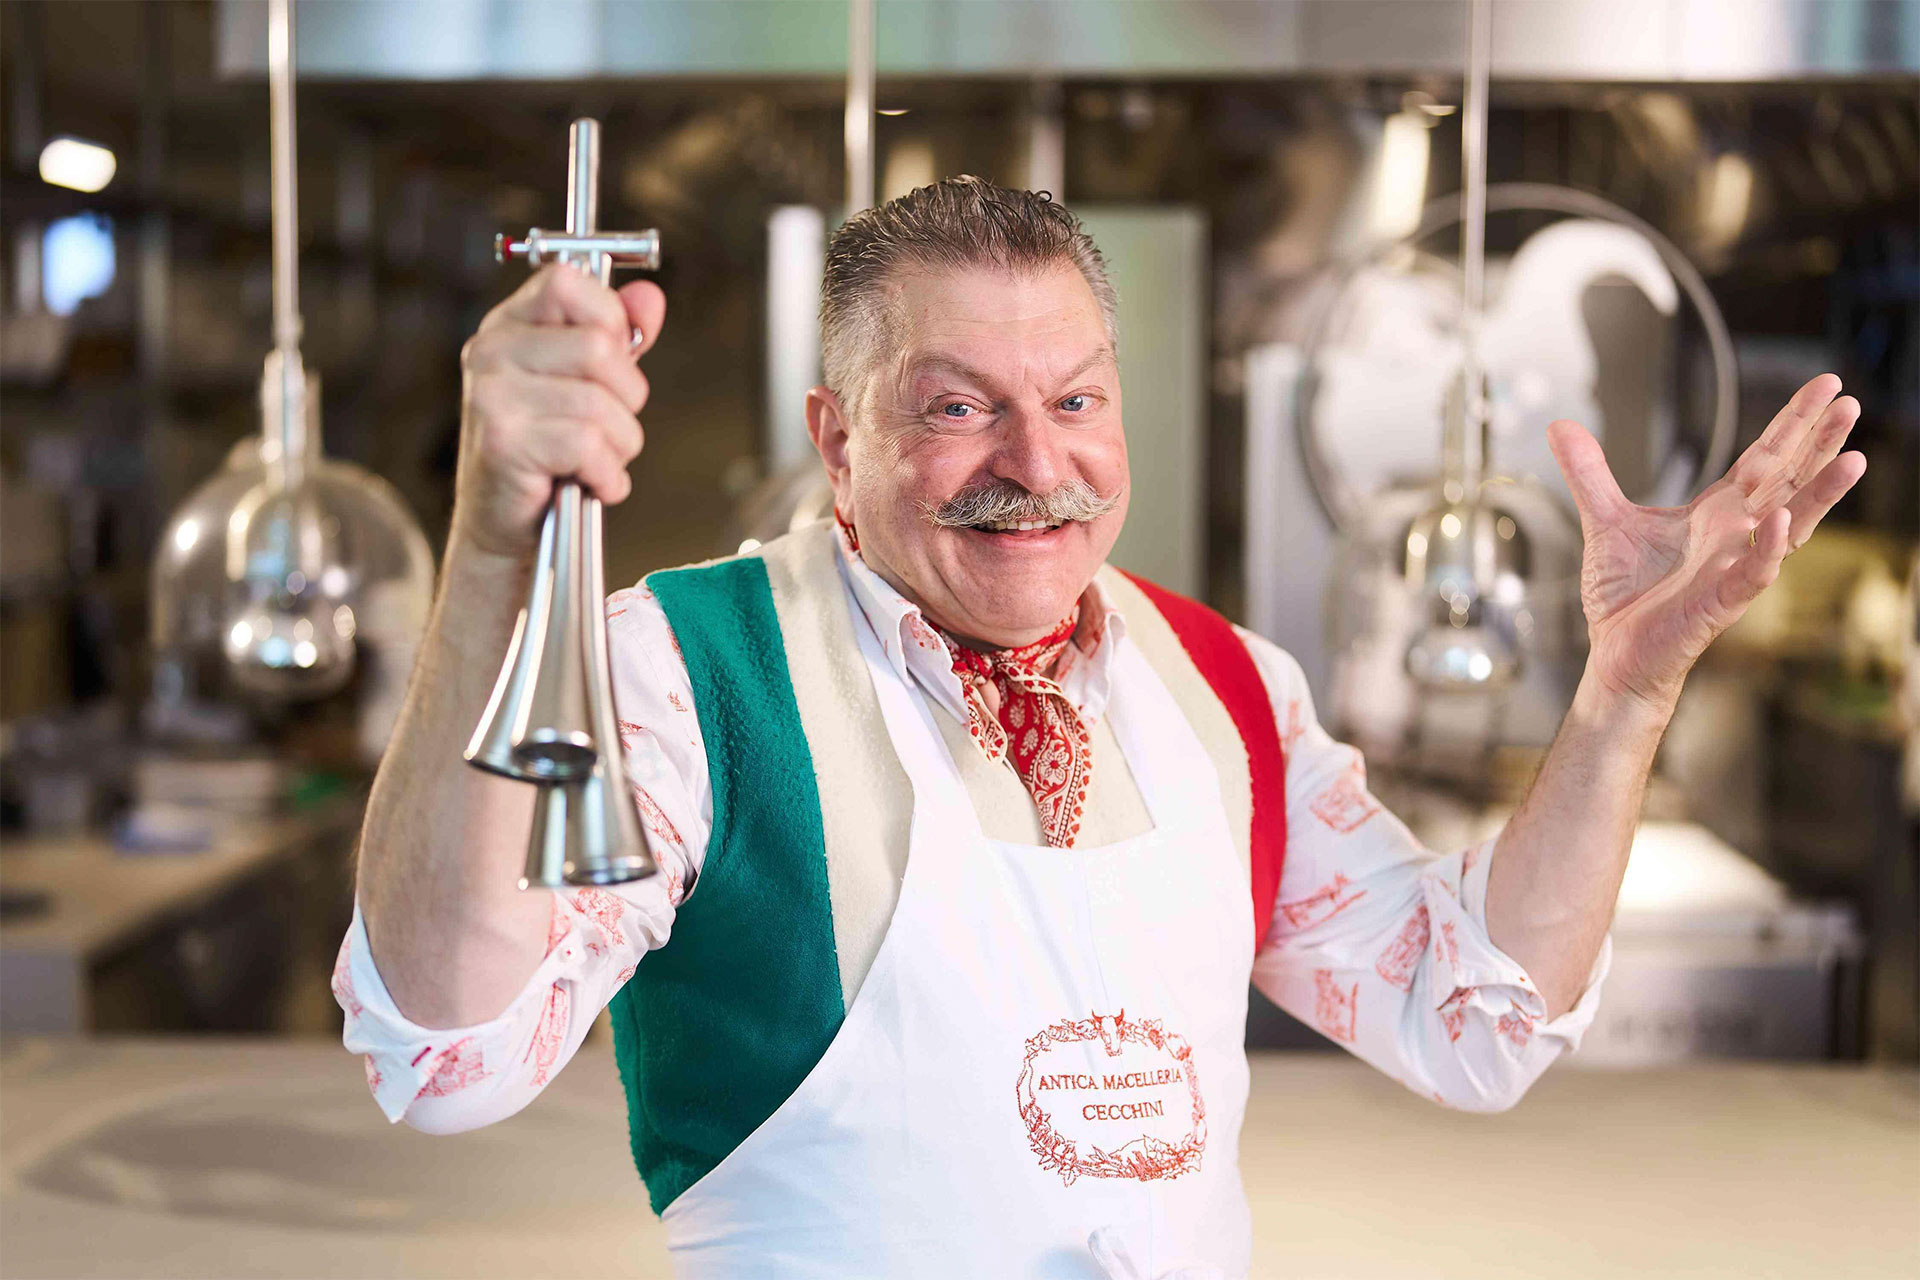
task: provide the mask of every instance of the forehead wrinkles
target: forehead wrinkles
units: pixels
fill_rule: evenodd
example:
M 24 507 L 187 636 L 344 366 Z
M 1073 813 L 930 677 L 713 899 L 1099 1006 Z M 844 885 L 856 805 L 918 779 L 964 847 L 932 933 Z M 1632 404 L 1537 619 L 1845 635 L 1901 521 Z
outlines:
M 937 285 L 942 276 L 988 270 L 979 266 L 949 267 L 942 264 L 906 263 L 897 265 L 871 287 L 862 317 L 863 370 L 855 393 L 860 399 L 847 407 L 855 426 L 871 421 L 879 427 L 912 396 L 913 362 L 922 355 L 948 355 L 984 375 L 996 375 L 995 360 L 977 353 L 943 352 L 944 341 L 929 347 L 930 319 L 937 319 L 949 340 L 983 332 L 991 337 L 1009 326 L 1028 325 L 1041 335 L 1075 326 L 1082 318 L 1077 302 L 1043 301 L 1016 317 L 957 315 L 911 305 L 907 294 L 916 286 Z M 1031 353 L 1022 349 L 1019 369 L 999 381 L 1015 387 L 1044 384 L 1043 392 L 1062 379 L 1109 371 L 1117 373 L 1117 355 L 1110 326 L 1090 289 L 1086 298 L 1098 319 L 1099 351 L 1061 356 L 1054 368 L 1033 368 Z M 1072 272 L 1070 261 L 1000 268 L 991 273 L 1017 281 L 1026 281 L 1058 271 Z
M 1092 346 L 1062 345 L 1059 338 L 1075 328 L 1077 319 L 1070 308 L 1051 307 L 1030 316 L 1001 321 L 963 317 L 932 330 L 924 326 L 917 332 L 903 331 L 890 365 L 895 386 L 902 395 L 917 399 L 918 389 L 956 379 L 970 382 L 990 394 L 1018 395 L 1032 390 L 1049 395 L 1067 382 L 1087 377 L 1100 378 L 1117 371 L 1117 360 L 1110 343 L 1098 334 Z M 999 331 L 1007 325 L 1035 319 L 1043 320 L 1031 334 L 1008 337 Z

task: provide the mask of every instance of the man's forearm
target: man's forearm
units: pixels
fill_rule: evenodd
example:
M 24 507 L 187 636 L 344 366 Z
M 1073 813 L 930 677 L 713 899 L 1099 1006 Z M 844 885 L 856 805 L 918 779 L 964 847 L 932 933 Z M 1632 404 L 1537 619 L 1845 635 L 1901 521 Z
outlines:
M 398 1008 L 416 1022 L 429 1027 L 463 1026 L 493 1018 L 509 1004 L 541 960 L 551 908 L 550 893 L 519 890 L 534 799 L 531 786 L 483 773 L 465 763 L 460 754 L 486 703 L 528 588 L 529 568 L 458 545 L 445 558 L 441 588 L 402 715 L 372 788 L 360 846 L 357 893 L 376 964 Z
M 1485 916 L 1493 943 L 1525 967 L 1545 999 L 1551 1017 L 1567 1011 L 1577 1000 L 1612 918 L 1657 746 L 1673 708 L 1605 690 L 1589 669 L 1583 676 L 1571 707 L 1526 797 L 1497 840 L 1490 864 Z

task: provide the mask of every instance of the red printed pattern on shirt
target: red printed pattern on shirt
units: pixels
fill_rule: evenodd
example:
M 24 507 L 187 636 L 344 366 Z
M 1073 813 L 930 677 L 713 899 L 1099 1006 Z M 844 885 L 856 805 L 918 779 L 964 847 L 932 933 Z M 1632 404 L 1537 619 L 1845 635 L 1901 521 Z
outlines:
M 1422 903 L 1407 921 L 1398 936 L 1378 958 L 1375 965 L 1376 972 L 1386 981 L 1403 992 L 1411 992 L 1414 974 L 1430 943 L 1430 917 L 1428 908 Z
M 644 788 L 636 784 L 632 788 L 636 805 L 649 834 L 658 842 L 684 853 L 686 846 L 679 832 L 665 812 Z
M 1316 1003 L 1315 1018 L 1320 1029 L 1335 1040 L 1351 1043 L 1355 1040 L 1357 1025 L 1357 1002 L 1359 982 L 1344 987 L 1329 969 L 1315 970 Z
M 1105 638 L 1107 616 L 1105 612 L 1097 609 L 1083 610 L 1074 639 L 1074 648 L 1082 654 L 1090 655 L 1098 651 Z
M 656 850 L 659 871 L 665 878 L 669 902 L 677 905 L 683 900 L 684 878 L 682 867 L 687 858 L 685 842 L 664 811 L 645 789 L 635 784 L 632 789 L 635 802 L 648 831 L 658 846 Z
M 1278 904 L 1281 915 L 1297 930 L 1324 922 L 1364 896 L 1366 890 L 1350 889 L 1350 883 L 1345 873 L 1336 873 L 1333 880 L 1305 898 Z
M 570 917 L 566 913 L 556 894 L 552 900 L 545 954 L 550 956 L 558 944 L 569 932 L 571 925 Z
M 1510 1013 L 1501 1015 L 1496 1024 L 1496 1032 L 1508 1040 L 1515 1049 L 1523 1049 L 1531 1039 L 1534 1028 L 1533 1019 L 1516 1007 Z
M 1336 832 L 1349 833 L 1380 811 L 1380 805 L 1364 790 L 1362 774 L 1357 769 L 1347 773 L 1314 799 L 1309 808 L 1323 823 Z
M 909 615 L 906 619 L 906 624 L 909 634 L 918 648 L 931 653 L 944 655 L 947 651 L 944 644 L 918 613 Z
M 484 1066 L 481 1050 L 471 1036 L 457 1042 L 442 1053 L 432 1076 L 421 1090 L 422 1096 L 443 1097 L 461 1091 L 489 1077 L 491 1073 Z
M 363 1007 L 355 992 L 351 977 L 349 957 L 350 936 L 342 945 L 337 955 L 330 983 L 331 989 L 342 1006 L 351 1017 L 357 1018 L 362 1015 Z
M 1279 733 L 1284 751 L 1291 751 L 1305 730 L 1301 700 L 1297 697 L 1290 700 L 1287 708 L 1284 726 Z
M 565 1037 L 570 1001 L 567 987 L 555 982 L 550 989 L 547 1003 L 528 1050 L 533 1059 L 535 1068 L 530 1084 L 543 1085 L 548 1081 L 550 1070 L 558 1056 Z
M 614 946 L 623 946 L 627 943 L 619 924 L 624 904 L 617 896 L 603 889 L 595 888 L 582 888 L 572 892 L 570 896 L 573 906 L 582 914 L 595 922 Z
M 1441 1019 L 1449 1034 L 1450 1041 L 1458 1041 L 1462 1033 L 1466 1015 L 1465 1003 L 1472 995 L 1475 988 L 1465 987 L 1457 987 L 1440 1008 Z

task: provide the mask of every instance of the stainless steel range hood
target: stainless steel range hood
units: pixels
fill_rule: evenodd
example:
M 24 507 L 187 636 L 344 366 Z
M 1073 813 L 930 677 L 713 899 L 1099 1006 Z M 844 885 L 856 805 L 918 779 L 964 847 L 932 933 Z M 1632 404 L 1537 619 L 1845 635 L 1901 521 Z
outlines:
M 879 70 L 888 76 L 1220 76 L 1457 73 L 1465 35 L 1466 0 L 877 0 Z M 702 76 L 840 76 L 845 69 L 846 0 L 328 0 L 301 6 L 300 76 L 408 81 Z M 1497 0 L 1492 72 L 1501 79 L 1703 82 L 1911 75 L 1920 69 L 1920 0 Z M 254 0 L 220 0 L 217 54 L 223 75 L 264 75 L 266 6 Z

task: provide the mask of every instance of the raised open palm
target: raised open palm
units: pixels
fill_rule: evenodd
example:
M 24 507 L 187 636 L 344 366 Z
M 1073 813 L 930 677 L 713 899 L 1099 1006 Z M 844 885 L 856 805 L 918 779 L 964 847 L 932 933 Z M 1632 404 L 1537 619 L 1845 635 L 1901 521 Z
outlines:
M 1635 506 L 1622 494 L 1593 435 L 1572 421 L 1557 421 L 1548 428 L 1550 446 L 1569 484 L 1580 515 L 1584 540 L 1581 593 L 1591 641 L 1590 666 L 1606 688 L 1670 706 L 1694 661 L 1713 639 L 1740 617 L 1754 598 L 1773 582 L 1786 555 L 1806 542 L 1823 516 L 1866 470 L 1866 459 L 1859 451 L 1839 452 L 1861 409 L 1834 374 L 1822 374 L 1805 384 L 1722 478 L 1682 508 Z

